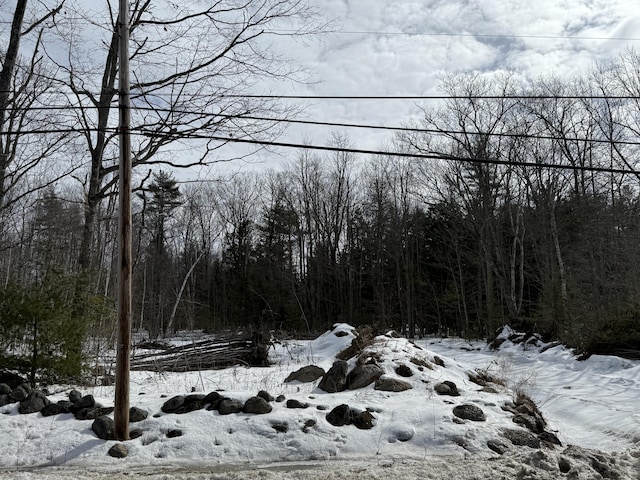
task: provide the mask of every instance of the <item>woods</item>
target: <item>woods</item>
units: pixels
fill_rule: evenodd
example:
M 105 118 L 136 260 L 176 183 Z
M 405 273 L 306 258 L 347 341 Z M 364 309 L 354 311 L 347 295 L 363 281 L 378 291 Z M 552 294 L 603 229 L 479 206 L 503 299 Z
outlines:
M 215 135 L 270 141 L 280 133 L 296 109 L 276 98 L 249 96 L 258 81 L 294 78 L 303 71 L 262 47 L 258 40 L 283 22 L 305 24 L 290 35 L 311 36 L 323 30 L 315 11 L 300 1 L 270 0 L 261 2 L 216 2 L 212 7 L 188 11 L 170 3 L 157 10 L 148 2 L 132 3 L 132 101 L 136 195 L 134 203 L 134 328 L 156 339 L 180 329 L 318 332 L 338 322 L 394 329 L 409 336 L 432 333 L 490 337 L 505 322 L 591 353 L 640 349 L 640 211 L 638 181 L 640 55 L 632 50 L 578 78 L 523 81 L 511 75 L 450 74 L 441 77 L 442 101 L 423 103 L 421 120 L 394 134 L 378 156 L 355 153 L 347 132 L 334 132 L 328 140 L 334 151 L 288 150 L 285 166 L 221 175 L 193 183 L 181 181 L 184 169 L 226 161 Z M 18 1 L 8 47 L 0 49 L 0 336 L 0 355 L 33 372 L 51 363 L 44 356 L 61 359 L 60 374 L 80 374 L 80 348 L 88 356 L 92 338 L 113 339 L 116 272 L 117 188 L 116 119 L 117 38 L 113 10 L 94 22 L 85 11 L 78 17 L 102 33 L 86 45 L 74 32 L 79 20 L 65 15 L 64 2 L 47 11 L 25 11 L 26 1 Z M 29 40 L 29 50 L 20 51 L 20 38 Z

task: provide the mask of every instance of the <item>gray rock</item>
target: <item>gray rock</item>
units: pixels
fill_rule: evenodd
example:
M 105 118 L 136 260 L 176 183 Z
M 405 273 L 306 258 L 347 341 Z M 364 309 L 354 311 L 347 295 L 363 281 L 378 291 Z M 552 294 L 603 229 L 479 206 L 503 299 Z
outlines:
M 125 445 L 121 443 L 118 443 L 114 445 L 109 449 L 108 453 L 111 457 L 118 458 L 123 458 L 127 457 L 128 453 L 128 449 Z
M 183 435 L 183 431 L 180 429 L 171 429 L 173 430 L 169 430 L 166 435 L 168 439 L 169 438 L 174 438 L 179 437 Z
M 94 408 L 96 405 L 95 399 L 94 399 L 93 395 L 89 394 L 82 397 L 76 402 L 74 402 L 74 408 L 78 410 L 86 408 Z
M 460 394 L 457 387 L 455 383 L 450 381 L 446 381 L 439 383 L 434 386 L 434 390 L 440 395 L 459 396 Z
M 28 393 L 22 386 L 18 386 L 13 390 L 9 396 L 10 400 L 13 402 L 21 402 L 27 398 L 28 397 Z
M 486 417 L 484 413 L 481 408 L 475 405 L 469 404 L 462 404 L 464 405 L 459 405 L 453 408 L 453 412 L 455 416 L 464 420 L 479 421 L 485 421 Z
M 215 392 L 210 392 L 205 398 L 204 400 L 205 404 L 208 404 L 207 410 L 217 410 L 220 402 L 224 397 L 218 392 L 213 391 Z
M 326 374 L 322 378 L 318 386 L 321 389 L 328 393 L 336 393 L 345 390 L 347 382 L 348 365 L 346 361 L 342 360 L 336 360 Z
M 375 364 L 366 364 L 357 366 L 348 374 L 347 382 L 348 388 L 351 390 L 362 388 L 369 385 L 379 379 L 384 374 L 384 370 L 379 366 Z
M 488 440 L 487 443 L 488 448 L 497 453 L 500 455 L 504 454 L 508 449 L 508 446 L 502 442 L 498 440 Z
M 25 383 L 25 379 L 15 373 L 4 370 L 0 371 L 0 383 L 5 384 L 12 390 Z
M 56 415 L 64 413 L 68 413 L 68 411 L 65 412 L 65 410 L 60 404 L 56 403 L 51 403 L 47 405 L 40 411 L 40 412 L 43 417 L 47 417 Z
M 76 419 L 81 420 L 94 420 L 101 416 L 105 416 L 110 414 L 114 411 L 114 407 L 94 407 L 92 408 L 83 408 L 79 410 L 75 411 L 74 415 Z
M 13 403 L 9 395 L 5 394 L 0 394 L 0 407 Z
M 255 396 L 248 399 L 245 403 L 243 407 L 243 412 L 253 414 L 266 414 L 272 412 L 272 407 L 263 397 Z
M 167 413 L 174 413 L 178 408 L 184 404 L 185 397 L 180 395 L 179 396 L 175 396 L 166 401 L 161 408 L 162 412 Z
M 10 395 L 12 391 L 11 387 L 5 383 L 0 383 L 0 395 Z
M 413 370 L 408 366 L 404 364 L 399 364 L 395 369 L 395 373 L 400 376 L 403 377 L 407 378 L 413 376 Z
M 221 415 L 225 415 L 242 412 L 244 406 L 243 402 L 235 399 L 224 398 L 219 402 L 218 410 Z
M 326 416 L 326 420 L 332 425 L 336 426 L 340 426 L 349 425 L 353 423 L 353 413 L 349 406 L 345 404 L 343 404 L 336 407 L 329 412 Z
M 408 390 L 413 388 L 411 384 L 402 380 L 388 377 L 380 377 L 376 382 L 375 386 L 375 390 L 393 392 L 400 392 Z
M 51 403 L 50 402 L 44 393 L 38 390 L 33 390 L 27 397 L 27 398 L 20 402 L 19 411 L 20 414 L 27 414 L 40 412 L 44 407 Z
M 296 371 L 291 373 L 284 381 L 287 382 L 297 381 L 305 383 L 312 382 L 325 375 L 324 369 L 314 365 L 310 365 L 301 368 Z
M 353 424 L 356 428 L 365 430 L 373 428 L 374 424 L 375 418 L 369 411 L 365 411 L 358 413 L 352 413 L 353 420 Z
M 204 408 L 206 404 L 205 400 L 207 395 L 201 394 L 191 394 L 184 397 L 184 402 L 175 409 L 173 413 L 179 414 L 183 414 L 199 410 Z
M 504 429 L 503 434 L 511 443 L 517 446 L 526 446 L 532 448 L 540 448 L 540 440 L 536 436 L 529 432 L 525 430 L 521 429 Z
M 56 403 L 64 410 L 60 413 L 71 413 L 71 412 L 73 408 L 73 403 L 67 400 L 61 400 Z
M 148 416 L 148 412 L 135 406 L 130 408 L 129 413 L 129 420 L 132 424 L 133 423 L 139 422 L 145 420 Z
M 73 389 L 75 390 L 71 390 L 68 395 L 69 401 L 73 403 L 77 403 L 82 397 L 82 393 L 77 390 Z
M 262 398 L 266 401 L 268 402 L 272 402 L 274 401 L 274 397 L 268 392 L 264 390 L 262 390 L 258 392 L 257 396 Z
M 115 440 L 115 424 L 114 420 L 107 416 L 100 416 L 94 420 L 91 428 L 98 438 L 105 440 Z
M 294 399 L 288 399 L 286 403 L 286 407 L 290 409 L 305 409 L 309 407 L 309 403 L 304 403 Z

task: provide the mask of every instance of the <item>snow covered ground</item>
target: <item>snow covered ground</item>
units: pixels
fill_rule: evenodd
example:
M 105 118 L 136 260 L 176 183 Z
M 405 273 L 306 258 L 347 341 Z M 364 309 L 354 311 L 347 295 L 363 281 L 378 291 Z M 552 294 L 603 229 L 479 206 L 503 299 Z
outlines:
M 355 331 L 344 324 L 314 340 L 280 343 L 270 352 L 274 365 L 267 368 L 236 367 L 223 370 L 182 373 L 132 372 L 131 404 L 151 412 L 147 419 L 131 426 L 142 430 L 142 437 L 126 442 L 130 454 L 124 459 L 114 459 L 106 453 L 115 442 L 99 440 L 91 430 L 91 421 L 78 421 L 70 414 L 45 417 L 38 414 L 19 415 L 17 403 L 0 408 L 0 479 L 97 479 L 144 478 L 149 480 L 174 479 L 386 479 L 390 478 L 471 479 L 547 479 L 560 478 L 587 479 L 610 478 L 640 480 L 640 362 L 596 355 L 580 363 L 560 345 L 540 353 L 540 346 L 525 347 L 506 341 L 496 353 L 481 343 L 472 344 L 458 339 L 423 339 L 413 344 L 401 338 L 381 337 L 368 349 L 390 377 L 398 378 L 395 370 L 400 363 L 411 368 L 413 375 L 402 379 L 414 388 L 397 393 L 374 390 L 373 386 L 329 394 L 317 388 L 317 383 L 283 382 L 290 373 L 310 363 L 329 370 L 337 354 L 350 344 Z M 563 442 L 563 447 L 537 449 L 511 446 L 501 457 L 487 447 L 487 441 L 502 439 L 502 430 L 519 428 L 501 407 L 514 399 L 515 391 L 525 392 L 538 403 L 550 428 Z M 273 412 L 264 415 L 240 414 L 222 415 L 215 411 L 201 410 L 181 415 L 163 413 L 160 408 L 171 396 L 196 392 L 224 391 L 224 396 L 244 401 L 261 390 L 309 404 L 307 409 L 289 409 L 284 402 L 272 402 Z M 343 403 L 357 410 L 369 409 L 375 417 L 375 427 L 362 431 L 351 425 L 336 427 L 327 422 L 326 413 Z M 460 421 L 454 418 L 452 407 L 465 403 L 480 406 L 487 417 L 485 422 Z M 498 393 L 486 392 L 468 378 L 478 370 L 506 380 L 506 386 L 493 385 Z M 106 406 L 113 404 L 113 387 L 81 388 Z M 433 386 L 445 380 L 454 382 L 461 392 L 459 397 L 439 396 Z M 52 389 L 51 400 L 65 399 L 71 387 L 61 385 Z M 168 438 L 167 431 L 180 429 L 183 436 Z M 563 461 L 569 473 L 559 471 Z M 437 355 L 445 366 L 437 365 Z

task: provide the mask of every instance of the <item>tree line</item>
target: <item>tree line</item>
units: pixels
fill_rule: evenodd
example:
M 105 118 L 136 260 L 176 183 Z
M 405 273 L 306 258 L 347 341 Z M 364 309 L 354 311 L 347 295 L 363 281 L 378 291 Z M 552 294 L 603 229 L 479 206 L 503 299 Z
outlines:
M 255 121 L 258 112 L 293 114 L 290 105 L 230 94 L 249 91 L 258 79 L 288 77 L 295 73 L 254 43 L 270 21 L 312 18 L 313 12 L 300 1 L 271 0 L 227 9 L 221 2 L 201 11 L 162 17 L 146 3 L 133 3 L 134 121 L 141 128 L 133 152 L 137 182 L 134 218 L 134 327 L 156 338 L 179 329 L 262 329 L 318 333 L 337 321 L 393 328 L 410 336 L 427 333 L 490 337 L 504 323 L 593 352 L 638 350 L 640 342 L 638 175 L 640 56 L 631 50 L 577 78 L 525 81 L 513 75 L 454 74 L 441 77 L 442 102 L 424 104 L 422 119 L 394 134 L 379 156 L 355 154 L 345 133 L 332 134 L 333 153 L 317 153 L 311 148 L 292 151 L 283 168 L 240 173 L 200 183 L 180 183 L 180 168 L 220 161 L 218 142 L 206 142 L 206 135 L 224 134 L 270 140 L 284 127 L 282 122 Z M 83 354 L 100 352 L 100 340 L 113 335 L 116 274 L 117 172 L 113 125 L 117 45 L 113 11 L 93 49 L 104 52 L 102 67 L 81 64 L 77 52 L 90 47 L 77 43 L 62 5 L 53 11 L 32 12 L 28 28 L 16 17 L 18 37 L 32 35 L 30 56 L 19 56 L 17 41 L 3 54 L 0 95 L 0 317 L 3 358 L 25 368 L 60 363 L 56 370 L 77 375 Z M 203 32 L 202 43 L 214 29 L 216 43 L 178 59 L 186 63 L 168 67 L 167 58 L 183 47 L 188 32 Z M 41 37 L 55 34 L 67 47 L 67 56 L 42 51 Z M 182 146 L 196 137 L 201 140 L 185 154 Z M 163 37 L 162 47 L 149 40 Z

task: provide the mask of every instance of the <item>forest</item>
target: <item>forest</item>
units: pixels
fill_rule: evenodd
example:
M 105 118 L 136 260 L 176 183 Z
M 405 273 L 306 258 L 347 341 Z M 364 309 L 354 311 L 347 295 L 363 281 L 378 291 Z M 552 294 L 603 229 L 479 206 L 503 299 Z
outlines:
M 332 150 L 290 149 L 283 165 L 218 174 L 194 183 L 180 180 L 185 169 L 218 163 L 219 138 L 252 138 L 268 145 L 297 114 L 294 108 L 274 98 L 242 97 L 264 78 L 295 77 L 299 70 L 260 50 L 258 40 L 268 22 L 302 19 L 309 28 L 294 35 L 316 35 L 323 25 L 306 22 L 314 15 L 302 2 L 267 0 L 245 15 L 244 5 L 229 9 L 217 5 L 187 15 L 183 10 L 163 19 L 144 2 L 132 3 L 134 163 L 133 328 L 155 340 L 180 329 L 225 330 L 266 330 L 302 336 L 325 330 L 337 321 L 395 330 L 410 337 L 433 334 L 491 338 L 504 323 L 577 348 L 579 352 L 637 355 L 640 348 L 640 171 L 640 54 L 632 49 L 576 78 L 525 80 L 514 74 L 442 74 L 440 102 L 423 102 L 421 118 L 382 139 L 378 155 L 356 153 L 347 130 L 336 130 L 328 141 Z M 117 157 L 117 41 L 114 16 L 92 45 L 83 45 L 60 10 L 19 12 L 20 0 L 12 23 L 20 22 L 8 48 L 1 51 L 0 100 L 0 356 L 4 364 L 35 373 L 42 370 L 77 376 L 85 357 L 115 338 L 118 234 Z M 196 27 L 206 49 L 184 50 L 185 32 Z M 184 63 L 165 68 L 177 50 L 185 53 Z M 20 37 L 31 39 L 22 56 L 18 47 Z M 162 45 L 150 41 L 164 29 Z M 85 48 L 94 64 L 77 54 Z M 55 43 L 63 54 L 44 47 Z M 216 41 L 205 34 L 216 29 Z

